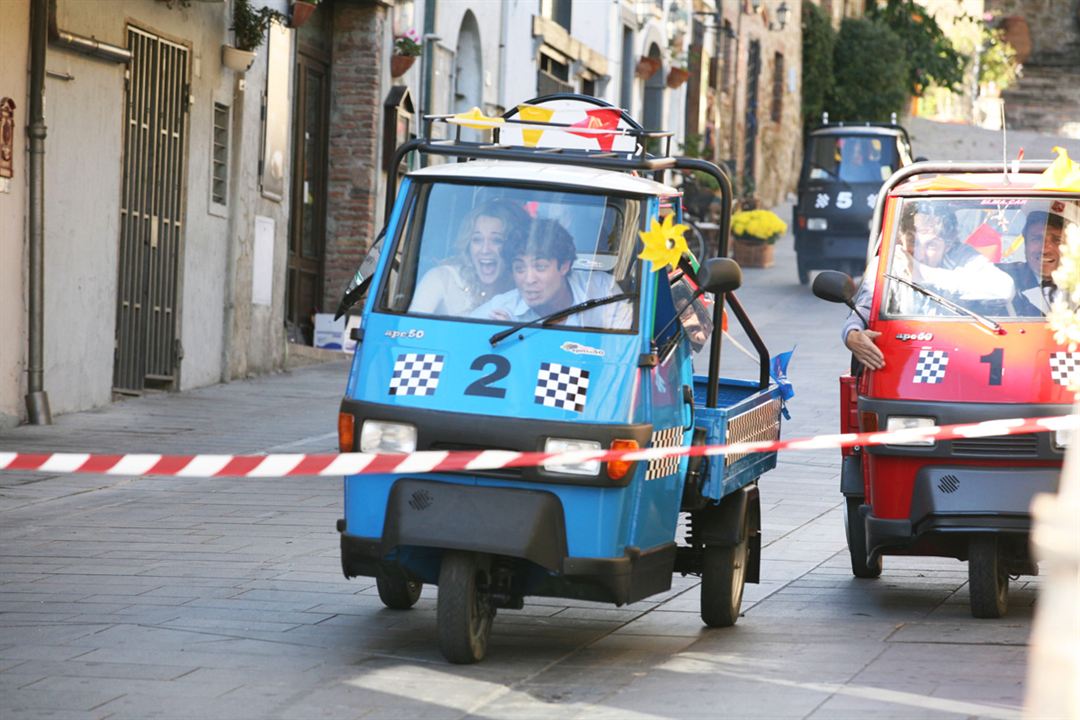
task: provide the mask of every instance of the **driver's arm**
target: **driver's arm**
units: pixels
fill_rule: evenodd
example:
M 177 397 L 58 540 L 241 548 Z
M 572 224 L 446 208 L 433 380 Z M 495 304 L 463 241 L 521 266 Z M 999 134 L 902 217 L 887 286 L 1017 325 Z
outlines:
M 857 312 L 851 312 L 841 329 L 841 338 L 845 345 L 852 353 L 857 360 L 869 369 L 878 370 L 885 366 L 885 356 L 874 341 L 880 336 L 880 332 L 866 329 L 862 319 Z M 869 268 L 854 299 L 855 308 L 864 316 L 869 316 L 875 281 L 873 272 Z
M 919 263 L 915 276 L 932 285 L 952 293 L 962 300 L 994 300 L 1007 301 L 1012 299 L 1015 293 L 1015 283 L 1010 275 L 996 266 L 981 254 L 973 250 L 971 256 L 961 264 L 954 268 L 932 267 Z

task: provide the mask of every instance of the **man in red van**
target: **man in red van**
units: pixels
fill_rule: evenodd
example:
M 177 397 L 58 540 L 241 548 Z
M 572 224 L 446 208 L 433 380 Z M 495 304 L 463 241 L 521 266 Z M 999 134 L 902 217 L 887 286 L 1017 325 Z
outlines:
M 1004 263 L 999 267 L 1010 275 L 1016 284 L 1017 294 L 1014 305 L 1018 316 L 1038 317 L 1046 314 L 1056 295 L 1057 289 L 1051 275 L 1059 267 L 1065 224 L 1065 218 L 1056 212 L 1032 211 L 1026 217 L 1023 230 L 1025 262 Z
M 901 215 L 899 231 L 902 241 L 894 245 L 898 261 L 893 263 L 893 269 L 903 268 L 901 274 L 916 284 L 965 299 L 1007 302 L 1012 299 L 1015 292 L 1015 283 L 1008 273 L 996 268 L 980 253 L 959 240 L 952 211 L 943 203 L 908 201 Z M 884 355 L 874 341 L 881 332 L 865 329 L 863 320 L 869 316 L 876 274 L 871 267 L 864 275 L 864 280 L 855 298 L 856 311 L 850 314 L 841 331 L 842 340 L 858 361 L 870 370 L 880 370 L 886 365 Z M 894 312 L 913 315 L 923 302 L 921 296 L 910 287 L 897 283 L 891 298 L 882 301 L 896 305 Z

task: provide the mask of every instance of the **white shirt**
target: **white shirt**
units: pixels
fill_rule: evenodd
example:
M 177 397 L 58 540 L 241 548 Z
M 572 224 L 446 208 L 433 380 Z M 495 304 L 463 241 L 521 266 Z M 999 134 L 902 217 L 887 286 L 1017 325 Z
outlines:
M 594 327 L 608 329 L 629 329 L 632 324 L 631 312 L 632 306 L 627 300 L 592 308 L 569 316 L 563 321 L 565 325 L 573 327 Z M 573 299 L 567 307 L 592 299 L 600 299 L 621 292 L 615 284 L 612 276 L 606 273 L 571 270 L 566 277 Z M 519 290 L 515 289 L 496 296 L 470 313 L 474 317 L 491 319 L 497 312 L 505 313 L 515 323 L 532 321 L 541 317 L 522 299 Z

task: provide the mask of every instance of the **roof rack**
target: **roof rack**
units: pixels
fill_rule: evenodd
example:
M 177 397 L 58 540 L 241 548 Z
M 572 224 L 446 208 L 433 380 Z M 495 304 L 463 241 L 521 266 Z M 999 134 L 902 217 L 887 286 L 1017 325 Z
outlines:
M 906 129 L 898 123 L 898 117 L 896 112 L 891 113 L 890 122 L 874 121 L 852 122 L 839 121 L 830 123 L 829 118 L 829 114 L 826 110 L 822 115 L 821 123 L 813 127 L 811 132 L 823 129 L 838 128 L 868 128 L 877 127 L 896 130 L 902 133 L 910 145 L 910 138 Z
M 877 253 L 880 246 L 884 212 L 884 200 L 890 192 L 904 182 L 918 176 L 929 175 L 972 173 L 1007 173 L 1010 168 L 998 163 L 964 162 L 943 162 L 921 161 L 912 164 L 898 170 L 885 181 L 879 190 L 870 225 L 870 241 L 868 245 L 867 262 L 869 263 Z M 1011 169 L 1015 173 L 1042 173 L 1050 166 L 1050 161 L 1015 162 Z
M 598 130 L 562 123 L 526 121 L 515 118 L 518 113 L 517 106 L 506 112 L 501 118 L 466 117 L 449 115 L 426 116 L 423 137 L 406 142 L 397 148 L 388 171 L 386 201 L 386 218 L 391 216 L 398 183 L 398 171 L 407 155 L 414 152 L 425 154 L 465 159 L 489 159 L 566 165 L 627 172 L 634 171 L 658 175 L 668 169 L 699 171 L 711 175 L 719 184 L 722 199 L 720 220 L 721 256 L 725 256 L 733 193 L 730 177 L 720 168 L 708 160 L 670 155 L 672 132 L 645 130 L 625 111 L 593 97 L 568 93 L 537 97 L 523 104 L 536 105 L 556 100 L 572 100 L 606 109 L 619 110 L 619 119 L 629 127 L 609 128 Z M 462 140 L 460 130 L 463 124 L 489 125 L 495 132 L 509 124 L 527 129 L 566 131 L 570 127 L 575 132 L 604 132 L 635 138 L 635 151 L 626 152 L 572 148 L 519 146 L 500 143 L 498 135 L 488 142 Z M 456 126 L 454 137 L 447 139 L 432 138 L 431 127 L 440 122 Z M 663 156 L 647 153 L 646 142 L 652 138 L 666 141 Z M 458 122 L 448 122 L 456 117 Z
M 429 143 L 440 142 L 431 133 L 436 124 L 455 125 L 453 141 L 462 144 L 461 131 L 463 127 L 492 130 L 492 145 L 513 149 L 537 152 L 560 150 L 576 153 L 582 156 L 624 156 L 629 159 L 635 157 L 645 158 L 670 156 L 673 132 L 660 130 L 646 130 L 624 109 L 616 107 L 594 97 L 571 93 L 560 93 L 534 98 L 509 109 L 499 117 L 471 117 L 461 114 L 424 115 L 424 139 Z M 633 138 L 635 142 L 635 149 L 631 152 L 612 152 L 608 150 L 511 145 L 501 142 L 502 128 L 512 126 L 527 130 L 567 132 L 577 135 L 616 136 Z M 624 122 L 627 127 L 585 127 L 571 123 L 520 119 L 520 107 L 525 106 L 541 106 L 545 103 L 568 100 L 593 105 L 597 108 L 609 111 L 619 111 L 618 122 Z M 647 144 L 649 140 L 664 140 L 663 153 L 657 156 L 648 151 Z

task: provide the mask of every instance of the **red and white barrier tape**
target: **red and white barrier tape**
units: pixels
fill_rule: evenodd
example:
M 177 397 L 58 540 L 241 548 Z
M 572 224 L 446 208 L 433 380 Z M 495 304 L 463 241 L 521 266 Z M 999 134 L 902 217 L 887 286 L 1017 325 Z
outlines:
M 908 429 L 897 431 L 838 434 L 790 440 L 737 443 L 726 445 L 555 453 L 494 451 L 424 451 L 405 454 L 344 453 L 340 454 L 194 455 L 52 453 L 46 454 L 0 452 L 0 470 L 98 474 L 127 476 L 234 477 L 337 476 L 364 474 L 414 474 L 571 464 L 593 461 L 646 461 L 675 456 L 723 455 L 788 450 L 811 450 L 904 443 L 926 439 L 938 440 L 1023 434 L 1080 428 L 1080 415 L 1066 415 L 1040 418 L 994 420 L 978 423 Z

